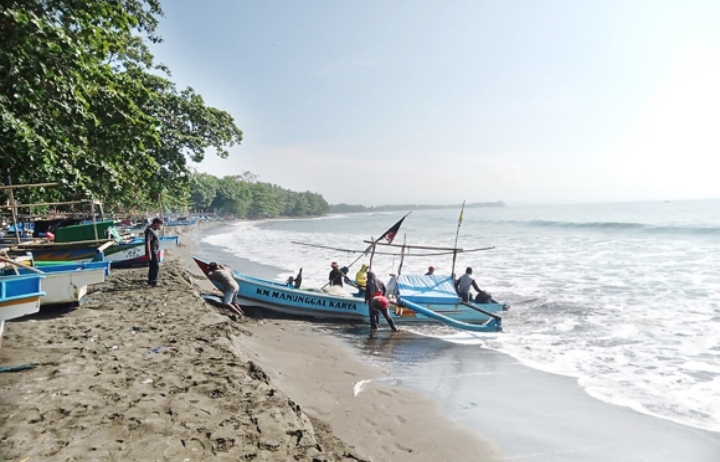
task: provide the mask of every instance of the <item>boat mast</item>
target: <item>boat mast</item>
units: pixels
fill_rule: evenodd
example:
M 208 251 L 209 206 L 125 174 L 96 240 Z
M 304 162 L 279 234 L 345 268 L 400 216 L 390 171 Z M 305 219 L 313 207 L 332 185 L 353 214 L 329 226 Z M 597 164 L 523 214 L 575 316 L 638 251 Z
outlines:
M 406 237 L 406 233 L 404 236 L 403 245 L 401 249 L 400 260 L 400 262 L 398 268 L 398 276 L 402 275 L 401 274 L 403 264 L 404 260 L 405 253 Z
M 451 275 L 452 279 L 455 280 L 455 270 L 457 254 L 457 246 L 460 228 L 462 223 L 465 203 L 465 199 L 462 205 L 461 212 L 459 218 L 458 223 L 455 240 L 453 252 L 453 257 Z

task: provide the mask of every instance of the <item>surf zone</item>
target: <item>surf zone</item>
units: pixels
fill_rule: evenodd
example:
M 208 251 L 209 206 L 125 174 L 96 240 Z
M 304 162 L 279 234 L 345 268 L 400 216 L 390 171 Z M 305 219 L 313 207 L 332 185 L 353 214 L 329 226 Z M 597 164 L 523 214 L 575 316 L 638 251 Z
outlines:
M 317 297 L 292 294 L 288 294 L 283 292 L 266 289 L 256 288 L 256 294 L 265 297 L 292 302 L 309 306 L 349 310 L 357 311 L 356 303 L 351 301 L 338 301 L 322 299 Z

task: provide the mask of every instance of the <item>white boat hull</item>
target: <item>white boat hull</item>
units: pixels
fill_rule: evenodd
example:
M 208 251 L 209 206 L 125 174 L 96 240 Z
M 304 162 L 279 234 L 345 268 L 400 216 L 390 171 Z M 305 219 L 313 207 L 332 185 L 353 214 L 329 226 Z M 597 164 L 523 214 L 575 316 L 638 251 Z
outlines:
M 46 277 L 42 284 L 42 289 L 46 294 L 41 300 L 42 305 L 62 304 L 71 303 L 79 303 L 87 293 L 87 289 L 89 285 L 101 283 L 105 281 L 105 271 L 101 269 L 86 270 L 71 271 L 59 273 L 46 273 Z
M 25 298 L 4 302 L 0 302 L 0 321 L 9 320 L 37 313 L 40 308 L 41 297 L 36 295 Z

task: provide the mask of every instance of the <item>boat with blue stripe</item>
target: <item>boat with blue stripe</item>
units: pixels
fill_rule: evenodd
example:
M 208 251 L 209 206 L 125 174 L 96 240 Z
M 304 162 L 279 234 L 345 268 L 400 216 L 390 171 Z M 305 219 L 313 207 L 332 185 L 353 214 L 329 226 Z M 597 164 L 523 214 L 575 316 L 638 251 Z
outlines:
M 34 274 L 32 275 L 19 275 L 0 280 L 0 342 L 1 342 L 6 320 L 14 319 L 39 312 L 41 298 L 47 294 L 41 289 L 41 283 L 44 278 L 43 275 Z
M 504 310 L 502 304 L 474 304 L 461 302 L 454 290 L 447 292 L 453 286 L 450 277 L 444 278 L 437 276 L 424 281 L 414 278 L 403 276 L 395 286 L 397 291 L 390 296 L 391 304 L 390 314 L 397 323 L 431 323 L 442 322 L 462 329 L 483 332 L 498 332 L 502 330 L 502 319 L 494 313 Z M 238 302 L 241 306 L 259 308 L 286 315 L 314 318 L 319 320 L 369 323 L 370 311 L 363 297 L 334 287 L 327 291 L 316 289 L 296 288 L 292 285 L 258 278 L 233 271 L 233 275 L 238 284 Z M 209 262 L 194 257 L 196 263 L 207 277 L 209 271 Z M 218 289 L 222 288 L 216 281 L 212 281 Z M 414 286 L 418 281 L 423 284 Z

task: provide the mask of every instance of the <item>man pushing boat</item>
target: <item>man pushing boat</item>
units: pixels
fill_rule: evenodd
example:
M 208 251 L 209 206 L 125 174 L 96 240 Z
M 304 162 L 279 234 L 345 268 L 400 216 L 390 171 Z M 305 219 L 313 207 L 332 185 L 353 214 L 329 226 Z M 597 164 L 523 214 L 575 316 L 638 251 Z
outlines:
M 371 271 L 367 271 L 366 275 L 367 279 L 367 283 L 365 297 L 369 307 L 371 328 L 371 332 L 376 332 L 378 328 L 380 313 L 382 313 L 393 332 L 397 332 L 398 330 L 388 311 L 389 301 L 386 296 L 386 289 L 384 284 L 376 278 L 375 274 Z
M 221 290 L 223 293 L 223 304 L 229 309 L 242 317 L 244 314 L 241 307 L 237 302 L 237 295 L 239 288 L 239 286 L 232 273 L 231 269 L 225 265 L 219 265 L 215 262 L 211 262 L 208 266 L 209 271 L 207 275 L 210 280 L 216 282 L 221 286 Z

